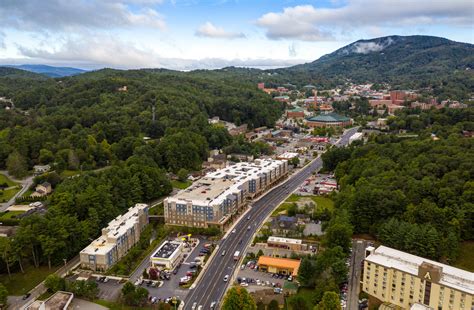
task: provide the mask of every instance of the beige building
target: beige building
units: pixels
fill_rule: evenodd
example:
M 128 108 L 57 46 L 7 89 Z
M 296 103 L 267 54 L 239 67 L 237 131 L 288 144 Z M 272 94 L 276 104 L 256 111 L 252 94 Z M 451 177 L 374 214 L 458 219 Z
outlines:
M 142 231 L 148 223 L 148 204 L 137 204 L 131 208 L 124 214 L 119 216 L 110 222 L 107 227 L 102 229 L 102 235 L 80 252 L 80 257 L 81 267 L 97 271 L 105 271 L 114 264 L 127 253 L 130 248 L 138 242 Z
M 250 162 L 240 162 L 208 174 L 194 183 L 189 187 L 164 200 L 164 216 L 166 224 L 206 228 L 211 226 L 222 228 L 229 220 L 235 214 L 247 204 L 247 198 L 252 198 L 260 194 L 284 178 L 288 172 L 288 162 L 284 160 L 261 159 Z
M 163 269 L 167 269 L 172 270 L 175 266 L 179 264 L 180 260 L 183 256 L 184 244 L 183 242 L 173 241 L 164 241 L 160 246 L 151 256 L 150 259 L 151 266 Z
M 376 249 L 372 247 L 367 247 L 363 273 L 361 278 L 362 290 L 366 293 L 384 303 L 384 308 L 391 305 L 407 309 L 413 308 L 418 309 L 423 306 L 427 306 L 431 309 L 438 310 L 473 310 L 474 278 L 474 273 L 426 259 L 384 246 L 380 246 Z
M 267 246 L 271 248 L 278 248 L 290 250 L 295 251 L 306 251 L 308 247 L 306 243 L 305 245 L 301 240 L 297 239 L 285 238 L 280 237 L 270 236 L 267 241 Z

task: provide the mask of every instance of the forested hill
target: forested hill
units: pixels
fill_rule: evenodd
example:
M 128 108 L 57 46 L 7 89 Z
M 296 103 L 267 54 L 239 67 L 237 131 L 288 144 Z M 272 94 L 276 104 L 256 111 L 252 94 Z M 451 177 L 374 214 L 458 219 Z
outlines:
M 435 87 L 434 92 L 449 92 L 450 88 L 460 92 L 468 93 L 474 90 L 474 45 L 466 43 L 461 43 L 442 38 L 429 36 L 389 36 L 368 40 L 360 40 L 335 51 L 312 62 L 287 68 L 266 71 L 259 77 L 264 81 L 280 83 L 290 82 L 301 86 L 310 83 L 324 87 L 340 84 L 348 80 L 358 83 L 370 82 L 377 83 L 388 82 L 395 88 L 412 88 Z M 457 93 L 452 93 L 451 97 L 456 97 Z
M 44 80 L 48 78 L 40 74 L 10 67 L 4 67 L 0 66 L 0 77 L 1 79 L 6 78 L 17 79 L 15 78 L 36 79 Z

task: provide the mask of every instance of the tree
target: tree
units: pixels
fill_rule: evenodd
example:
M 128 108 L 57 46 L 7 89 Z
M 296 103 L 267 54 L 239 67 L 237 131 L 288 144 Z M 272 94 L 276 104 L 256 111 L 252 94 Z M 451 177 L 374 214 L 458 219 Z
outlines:
M 46 149 L 41 149 L 40 152 L 39 158 L 39 162 L 43 164 L 47 164 L 53 162 L 54 160 L 54 156 L 53 154 L 50 150 Z
M 136 287 L 130 282 L 126 282 L 122 288 L 121 293 L 122 293 L 122 297 L 124 301 L 127 305 L 136 306 L 140 306 L 146 303 L 149 294 L 148 290 L 142 287 Z
M 257 308 L 255 302 L 249 294 L 245 288 L 239 287 L 232 287 L 227 293 L 224 299 L 224 302 L 222 308 L 224 310 L 256 310 Z
M 300 161 L 299 157 L 295 156 L 297 157 L 292 158 L 289 162 L 289 164 L 293 165 L 294 169 L 295 168 L 299 165 Z
M 302 259 L 298 273 L 298 279 L 302 286 L 309 287 L 314 285 L 315 269 L 313 265 L 312 260 L 306 257 Z
M 51 274 L 46 277 L 45 282 L 45 286 L 48 290 L 48 291 L 53 293 L 59 291 L 65 290 L 66 285 L 65 280 L 65 279 L 61 277 L 56 274 Z
M 258 301 L 256 304 L 256 309 L 259 310 L 265 310 L 265 305 L 262 301 Z
M 298 295 L 293 295 L 295 296 L 290 297 L 288 301 L 288 303 L 290 307 L 291 310 L 308 310 L 308 305 L 307 307 L 306 301 L 302 296 Z
M 277 300 L 274 299 L 273 298 L 267 306 L 267 310 L 279 310 L 279 305 Z
M 338 294 L 334 292 L 325 292 L 321 301 L 316 307 L 315 309 L 318 310 L 339 310 L 342 308 L 341 307 Z
M 28 169 L 26 161 L 22 155 L 15 150 L 8 157 L 6 162 L 6 166 L 9 173 L 10 174 L 18 178 L 21 178 L 27 175 L 27 171 Z
M 5 263 L 7 268 L 8 277 L 10 278 L 11 274 L 10 269 L 10 265 L 12 262 L 12 247 L 10 239 L 6 237 L 0 237 L 0 256 Z
M 8 291 L 6 287 L 1 283 L 0 284 L 0 305 L 2 309 L 4 308 L 6 309 L 8 295 Z
M 187 180 L 188 174 L 188 170 L 183 168 L 181 168 L 178 172 L 177 174 L 178 178 L 179 181 L 184 182 Z

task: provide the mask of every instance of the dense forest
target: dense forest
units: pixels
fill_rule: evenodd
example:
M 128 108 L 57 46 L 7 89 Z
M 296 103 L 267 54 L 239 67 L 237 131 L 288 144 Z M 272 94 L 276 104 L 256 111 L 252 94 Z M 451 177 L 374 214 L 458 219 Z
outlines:
M 438 260 L 455 261 L 460 240 L 474 240 L 474 161 L 474 140 L 464 137 L 463 130 L 474 130 L 474 108 L 461 110 L 434 110 L 415 115 L 407 113 L 393 119 L 391 125 L 394 129 L 405 128 L 419 135 L 418 138 L 405 138 L 404 136 L 386 135 L 372 136 L 367 144 L 344 149 L 333 149 L 323 155 L 325 169 L 334 170 L 340 185 L 340 192 L 336 197 L 336 206 L 349 212 L 355 233 L 369 233 L 377 236 L 382 243 L 417 255 Z M 418 125 L 413 126 L 415 119 Z
M 73 257 L 87 244 L 99 235 L 102 227 L 137 202 L 148 202 L 170 193 L 171 187 L 167 173 L 185 169 L 189 171 L 199 170 L 210 149 L 217 148 L 257 155 L 270 152 L 267 146 L 232 138 L 223 126 L 209 124 L 208 118 L 215 116 L 239 124 L 247 123 L 249 127 L 272 126 L 282 113 L 284 105 L 272 101 L 270 96 L 256 89 L 255 84 L 210 77 L 192 77 L 165 70 L 140 70 L 124 71 L 107 69 L 66 78 L 51 79 L 32 73 L 9 68 L 0 70 L 0 95 L 13 99 L 14 109 L 0 109 L 0 167 L 19 177 L 29 174 L 34 164 L 50 164 L 55 171 L 35 180 L 48 180 L 55 189 L 48 201 L 48 212 L 44 215 L 34 215 L 23 218 L 14 239 L 1 238 L 2 269 L 23 269 L 23 264 L 28 262 L 34 265 L 61 263 L 63 258 Z M 80 176 L 68 177 L 63 170 L 84 171 Z M 155 106 L 155 120 L 151 114 Z

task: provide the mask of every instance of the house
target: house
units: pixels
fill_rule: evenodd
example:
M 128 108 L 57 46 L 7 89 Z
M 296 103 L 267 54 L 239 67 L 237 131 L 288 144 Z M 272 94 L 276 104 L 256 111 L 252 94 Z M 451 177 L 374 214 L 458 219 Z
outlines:
M 51 193 L 52 191 L 52 187 L 50 183 L 48 182 L 44 182 L 42 183 L 37 185 L 35 189 L 35 192 L 31 194 L 31 197 L 42 197 L 47 195 Z
M 287 234 L 290 232 L 296 231 L 297 227 L 297 220 L 295 217 L 291 217 L 283 215 L 279 215 L 278 217 L 274 218 L 273 218 L 271 226 L 272 233 L 277 235 L 280 234 Z
M 239 126 L 228 130 L 229 134 L 232 136 L 236 136 L 242 134 L 244 134 L 247 130 L 248 125 L 247 124 L 243 124 Z
M 221 154 L 217 153 L 218 154 L 211 154 L 207 161 L 202 163 L 203 170 L 204 169 L 216 169 L 214 170 L 222 169 L 226 167 L 227 159 L 225 154 Z
M 287 117 L 290 118 L 304 118 L 305 116 L 304 110 L 303 109 L 299 107 L 295 107 L 295 108 L 288 110 L 287 111 Z
M 34 173 L 35 175 L 39 175 L 47 172 L 51 170 L 51 166 L 49 165 L 35 165 L 34 167 L 33 165 Z

